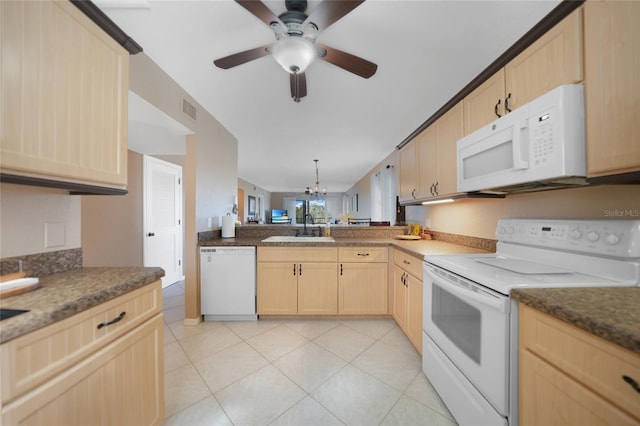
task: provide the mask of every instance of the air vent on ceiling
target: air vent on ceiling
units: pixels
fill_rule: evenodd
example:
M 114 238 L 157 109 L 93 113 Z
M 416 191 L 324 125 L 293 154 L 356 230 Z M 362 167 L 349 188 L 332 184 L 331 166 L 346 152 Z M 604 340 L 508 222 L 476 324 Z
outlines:
M 183 99 L 183 105 L 182 109 L 185 114 L 194 120 L 196 120 L 196 107 L 188 102 L 187 100 Z

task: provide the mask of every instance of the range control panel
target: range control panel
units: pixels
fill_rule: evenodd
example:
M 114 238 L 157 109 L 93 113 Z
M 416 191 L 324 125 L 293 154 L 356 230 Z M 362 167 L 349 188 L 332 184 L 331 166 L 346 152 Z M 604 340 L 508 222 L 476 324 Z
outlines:
M 640 220 L 560 220 L 538 219 L 500 219 L 496 231 L 496 237 L 498 241 L 563 250 L 626 258 L 640 258 Z

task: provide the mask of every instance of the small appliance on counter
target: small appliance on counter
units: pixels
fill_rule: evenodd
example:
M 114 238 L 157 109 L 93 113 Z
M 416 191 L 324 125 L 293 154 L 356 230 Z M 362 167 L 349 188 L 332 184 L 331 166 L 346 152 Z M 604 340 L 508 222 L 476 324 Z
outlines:
M 235 217 L 228 212 L 227 215 L 222 217 L 222 229 L 221 238 L 235 238 Z

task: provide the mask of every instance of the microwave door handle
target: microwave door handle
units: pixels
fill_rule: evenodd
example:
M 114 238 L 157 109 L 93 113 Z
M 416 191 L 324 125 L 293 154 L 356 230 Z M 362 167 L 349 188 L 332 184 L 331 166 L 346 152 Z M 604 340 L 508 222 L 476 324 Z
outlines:
M 490 307 L 501 312 L 506 312 L 505 301 L 493 296 L 487 294 L 483 295 L 468 289 L 458 284 L 435 275 L 429 271 L 426 271 L 434 284 L 439 286 L 442 288 L 463 298 L 470 299 Z
M 527 135 L 528 124 L 527 120 L 523 120 L 520 122 L 514 123 L 513 130 L 513 150 L 512 148 L 513 156 L 513 166 L 514 170 L 521 170 L 529 168 L 529 162 L 522 159 L 522 155 L 521 148 L 524 142 L 523 137 L 526 138 L 528 134 Z

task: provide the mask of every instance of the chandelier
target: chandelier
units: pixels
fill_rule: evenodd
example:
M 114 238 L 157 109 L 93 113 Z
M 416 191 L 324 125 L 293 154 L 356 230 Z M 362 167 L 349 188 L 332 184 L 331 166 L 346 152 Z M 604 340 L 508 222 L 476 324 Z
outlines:
M 326 187 L 322 188 L 322 190 L 320 190 L 318 170 L 318 159 L 314 160 L 315 164 L 315 168 L 316 178 L 315 186 L 316 187 L 312 188 L 308 186 L 305 191 L 306 196 L 307 195 L 314 196 L 315 198 L 319 198 L 325 196 L 327 192 Z

